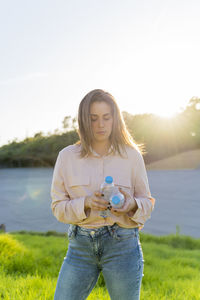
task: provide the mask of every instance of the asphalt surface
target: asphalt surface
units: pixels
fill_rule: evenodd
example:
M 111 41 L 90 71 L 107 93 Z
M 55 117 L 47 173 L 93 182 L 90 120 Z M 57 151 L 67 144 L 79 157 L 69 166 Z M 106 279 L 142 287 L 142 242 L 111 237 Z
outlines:
M 200 168 L 195 170 L 180 170 L 148 171 L 148 177 L 152 195 L 156 198 L 155 208 L 150 219 L 145 224 L 143 231 L 158 235 L 162 235 L 179 232 L 182 234 L 200 238 Z

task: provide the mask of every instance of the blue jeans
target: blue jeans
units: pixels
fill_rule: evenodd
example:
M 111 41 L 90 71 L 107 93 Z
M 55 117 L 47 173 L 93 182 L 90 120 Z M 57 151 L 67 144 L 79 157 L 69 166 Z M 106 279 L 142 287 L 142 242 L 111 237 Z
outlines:
M 68 251 L 61 268 L 55 293 L 54 300 L 79 300 L 86 299 L 94 287 L 101 271 L 103 275 L 109 294 L 112 300 L 139 300 L 140 296 L 140 291 L 143 272 L 143 255 L 141 245 L 139 239 L 139 235 L 138 228 L 125 229 L 115 224 L 112 226 L 106 226 L 96 229 L 85 229 L 75 225 L 70 225 L 68 233 L 69 241 Z

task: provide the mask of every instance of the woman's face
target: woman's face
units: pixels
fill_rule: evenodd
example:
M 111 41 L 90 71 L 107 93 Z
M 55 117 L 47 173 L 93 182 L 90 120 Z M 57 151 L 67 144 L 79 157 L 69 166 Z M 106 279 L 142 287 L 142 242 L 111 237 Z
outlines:
M 111 132 L 112 132 L 113 118 L 110 105 L 103 101 L 101 102 L 93 102 L 90 107 L 90 114 L 92 130 L 94 136 L 94 140 L 97 142 L 107 142 L 109 139 Z

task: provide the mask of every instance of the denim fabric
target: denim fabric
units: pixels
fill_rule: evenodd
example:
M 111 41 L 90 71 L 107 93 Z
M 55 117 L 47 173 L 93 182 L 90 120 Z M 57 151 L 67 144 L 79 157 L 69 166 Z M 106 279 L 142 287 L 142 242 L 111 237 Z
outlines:
M 106 226 L 96 229 L 85 229 L 75 225 L 70 225 L 68 233 L 69 241 L 69 245 L 68 250 L 60 271 L 54 298 L 54 300 L 79 300 L 86 299 L 94 287 L 101 271 L 105 280 L 107 289 L 112 300 L 139 300 L 140 296 L 140 290 L 143 272 L 143 255 L 141 245 L 139 239 L 139 235 L 138 228 L 134 228 L 128 229 L 120 227 L 116 224 L 112 226 Z

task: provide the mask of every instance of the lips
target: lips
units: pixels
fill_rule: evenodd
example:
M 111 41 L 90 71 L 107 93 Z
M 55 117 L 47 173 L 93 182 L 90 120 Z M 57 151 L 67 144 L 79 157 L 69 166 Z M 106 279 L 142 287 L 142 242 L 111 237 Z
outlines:
M 101 135 L 105 134 L 105 131 L 99 131 L 96 133 Z

